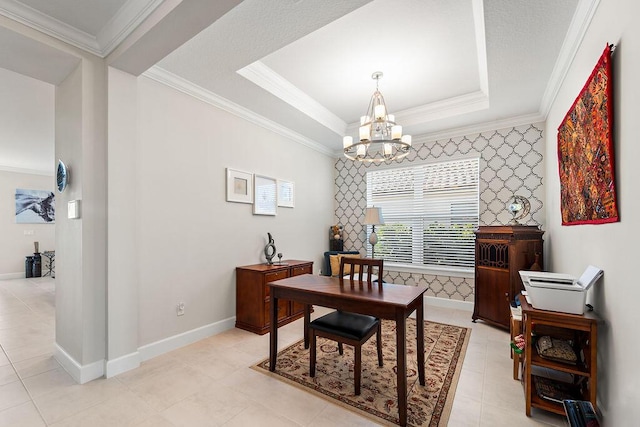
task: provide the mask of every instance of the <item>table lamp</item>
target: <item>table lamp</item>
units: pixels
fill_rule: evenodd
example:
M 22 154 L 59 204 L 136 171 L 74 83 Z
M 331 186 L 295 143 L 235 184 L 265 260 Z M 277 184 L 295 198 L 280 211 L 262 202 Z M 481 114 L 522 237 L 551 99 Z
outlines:
M 369 242 L 372 246 L 372 258 L 374 258 L 374 248 L 378 241 L 377 236 L 375 232 L 375 225 L 384 225 L 384 220 L 381 212 L 381 208 L 377 207 L 369 207 L 371 208 L 366 208 L 364 224 L 367 225 L 372 225 L 372 231 L 369 237 Z

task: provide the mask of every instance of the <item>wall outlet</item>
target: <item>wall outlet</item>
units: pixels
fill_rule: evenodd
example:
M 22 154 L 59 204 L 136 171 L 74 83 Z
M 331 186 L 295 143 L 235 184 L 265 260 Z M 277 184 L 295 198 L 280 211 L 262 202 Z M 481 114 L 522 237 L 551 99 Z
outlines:
M 185 303 L 183 302 L 181 302 L 177 304 L 176 308 L 177 316 L 181 316 L 184 315 L 185 311 Z

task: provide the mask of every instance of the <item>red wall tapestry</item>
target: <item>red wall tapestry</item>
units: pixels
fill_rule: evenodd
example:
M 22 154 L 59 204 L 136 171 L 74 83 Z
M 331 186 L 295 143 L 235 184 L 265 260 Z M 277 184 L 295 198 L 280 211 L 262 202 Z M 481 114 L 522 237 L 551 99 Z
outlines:
M 612 114 L 611 48 L 608 44 L 594 70 L 562 122 L 558 129 L 558 154 L 561 194 L 561 205 L 562 225 L 593 224 L 615 222 L 619 220 L 615 189 L 612 130 L 613 126 Z

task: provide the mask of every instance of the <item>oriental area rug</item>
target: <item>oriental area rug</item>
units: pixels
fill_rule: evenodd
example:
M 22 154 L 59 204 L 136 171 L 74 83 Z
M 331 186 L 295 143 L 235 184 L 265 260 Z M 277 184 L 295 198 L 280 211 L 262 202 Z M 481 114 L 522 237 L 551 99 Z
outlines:
M 301 340 L 279 352 L 275 372 L 269 372 L 269 358 L 252 367 L 257 370 L 304 389 L 345 407 L 382 424 L 392 425 L 399 423 L 397 405 L 396 376 L 396 329 L 394 321 L 383 320 L 382 331 L 384 366 L 378 367 L 375 334 L 362 348 L 362 362 L 361 395 L 355 396 L 353 377 L 354 360 L 353 347 L 344 345 L 344 355 L 339 355 L 336 342 L 318 337 L 317 342 L 317 361 L 315 378 L 309 377 L 309 351 Z M 407 407 L 408 426 L 446 426 L 451 410 L 458 380 L 471 332 L 469 328 L 425 321 L 425 387 L 419 384 L 417 370 L 416 341 L 416 319 L 408 318 L 407 323 Z

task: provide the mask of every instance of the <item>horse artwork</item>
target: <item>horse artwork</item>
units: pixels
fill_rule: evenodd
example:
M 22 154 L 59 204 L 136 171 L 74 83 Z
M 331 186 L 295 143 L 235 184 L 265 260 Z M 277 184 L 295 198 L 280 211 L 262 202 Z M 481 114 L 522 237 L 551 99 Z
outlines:
M 16 217 L 16 223 L 55 223 L 55 197 L 54 192 L 42 190 L 32 190 L 16 189 L 15 197 Z

